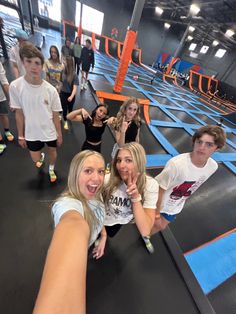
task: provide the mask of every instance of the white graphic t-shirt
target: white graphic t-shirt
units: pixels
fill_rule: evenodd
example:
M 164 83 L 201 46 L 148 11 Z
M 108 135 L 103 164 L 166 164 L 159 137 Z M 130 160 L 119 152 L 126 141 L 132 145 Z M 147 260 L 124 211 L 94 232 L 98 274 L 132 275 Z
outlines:
M 70 210 L 73 210 L 78 211 L 84 218 L 84 210 L 81 201 L 68 197 L 62 197 L 56 202 L 55 203 L 52 208 L 52 213 L 54 221 L 56 227 L 60 220 L 63 214 Z M 95 200 L 90 200 L 89 199 L 88 204 L 90 208 L 94 213 L 98 221 L 98 222 L 93 228 L 90 237 L 89 246 L 91 246 L 96 240 L 103 227 L 104 223 L 105 213 L 105 208 L 103 203 L 99 201 Z
M 134 217 L 132 209 L 132 203 L 129 196 L 126 194 L 127 186 L 125 183 L 122 183 L 112 194 L 108 203 L 106 207 L 106 215 L 104 225 L 111 226 L 117 224 L 126 224 L 132 221 Z M 158 184 L 156 180 L 146 175 L 146 184 L 142 202 L 143 208 L 152 209 L 156 209 L 156 205 L 158 197 L 158 188 L 159 190 Z M 105 176 L 105 186 L 109 181 L 110 174 Z
M 190 153 L 185 153 L 177 156 L 169 160 L 162 172 L 155 178 L 159 184 L 162 189 L 166 190 L 164 194 L 161 208 L 160 212 L 166 213 L 172 215 L 180 213 L 184 205 L 186 200 L 217 170 L 218 166 L 216 162 L 211 158 L 209 158 L 205 166 L 201 168 L 195 166 L 191 161 Z

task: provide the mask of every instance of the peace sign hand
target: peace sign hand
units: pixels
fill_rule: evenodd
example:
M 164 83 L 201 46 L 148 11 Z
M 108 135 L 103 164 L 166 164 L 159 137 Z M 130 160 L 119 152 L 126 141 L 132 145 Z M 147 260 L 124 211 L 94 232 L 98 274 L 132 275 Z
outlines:
M 121 127 L 121 132 L 124 133 L 126 132 L 131 122 L 132 121 L 127 122 L 126 120 L 125 122 L 125 117 L 123 117 L 123 119 Z
M 137 183 L 137 180 L 140 174 L 141 173 L 133 173 L 130 171 L 129 171 L 127 184 L 128 188 L 126 191 L 129 196 L 133 199 L 134 199 L 138 198 L 140 194 L 139 193 L 136 183 Z
M 92 120 L 92 118 L 87 111 L 83 108 L 82 107 L 81 114 L 84 120 L 86 120 L 88 118 Z

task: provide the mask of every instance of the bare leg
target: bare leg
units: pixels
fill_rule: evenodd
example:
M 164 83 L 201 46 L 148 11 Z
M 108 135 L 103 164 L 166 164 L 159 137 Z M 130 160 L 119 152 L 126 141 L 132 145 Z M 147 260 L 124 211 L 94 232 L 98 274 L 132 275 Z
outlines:
M 41 156 L 41 151 L 30 151 L 30 154 L 32 159 L 34 163 L 36 163 L 40 160 Z
M 52 183 L 56 181 L 57 179 L 57 177 L 54 170 L 55 165 L 57 158 L 57 148 L 55 147 L 48 147 L 49 164 L 49 172 L 50 180 Z
M 7 115 L 0 115 L 0 120 L 4 128 L 5 129 L 9 129 L 9 119 Z

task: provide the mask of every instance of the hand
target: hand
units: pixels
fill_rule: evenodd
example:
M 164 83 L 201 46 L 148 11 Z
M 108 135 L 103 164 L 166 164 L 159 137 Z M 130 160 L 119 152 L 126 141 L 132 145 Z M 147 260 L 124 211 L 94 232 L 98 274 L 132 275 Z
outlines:
M 155 216 L 155 220 L 159 220 L 161 217 L 161 216 L 160 212 L 157 212 Z
M 72 96 L 70 96 L 67 98 L 68 102 L 71 102 L 72 101 L 74 97 Z
M 25 139 L 18 139 L 18 141 L 19 145 L 23 148 L 27 148 L 27 145 Z
M 81 114 L 84 120 L 86 120 L 88 118 L 92 120 L 92 118 L 87 111 L 83 108 L 81 110 Z
M 104 121 L 103 122 L 103 123 L 107 123 L 108 125 L 112 125 L 114 122 L 116 118 L 115 117 L 111 117 L 109 118 Z
M 57 137 L 57 147 L 60 147 L 62 145 L 63 139 L 62 141 L 62 136 L 61 135 Z
M 93 252 L 93 258 L 97 259 L 101 258 L 104 254 L 105 247 L 106 243 L 107 236 L 101 236 L 98 241 L 99 241 L 98 245 L 94 247 Z
M 125 117 L 123 117 L 122 125 L 121 128 L 121 132 L 124 133 L 126 132 L 131 122 L 132 121 L 129 122 L 125 121 Z
M 133 173 L 130 171 L 129 171 L 127 184 L 128 188 L 126 191 L 129 196 L 133 199 L 138 198 L 140 194 L 137 188 L 137 185 L 136 185 L 138 177 L 139 177 L 140 173 Z

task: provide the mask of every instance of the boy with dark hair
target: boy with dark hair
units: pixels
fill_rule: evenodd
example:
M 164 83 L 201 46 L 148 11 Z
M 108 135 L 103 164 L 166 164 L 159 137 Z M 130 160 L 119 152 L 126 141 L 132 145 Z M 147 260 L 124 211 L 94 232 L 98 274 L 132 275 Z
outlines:
M 51 182 L 55 182 L 57 179 L 54 169 L 57 157 L 57 147 L 62 144 L 62 140 L 61 127 L 59 117 L 59 112 L 62 111 L 59 95 L 54 87 L 46 81 L 41 79 L 41 74 L 44 62 L 44 58 L 41 52 L 36 47 L 31 44 L 27 44 L 20 48 L 20 56 L 26 71 L 26 75 L 17 79 L 10 84 L 10 99 L 11 107 L 16 109 L 16 122 L 18 133 L 18 139 L 19 145 L 23 148 L 28 148 L 30 152 L 31 157 L 37 168 L 41 168 L 44 162 L 45 154 L 41 151 L 45 144 L 48 146 L 49 164 L 49 176 Z
M 86 45 L 82 48 L 81 55 L 82 72 L 81 83 L 81 90 L 86 89 L 87 89 L 88 74 L 91 66 L 92 64 L 92 70 L 94 67 L 94 52 L 92 48 L 92 44 L 89 38 L 86 41 Z
M 152 230 L 152 234 L 165 229 L 168 224 L 175 219 L 177 215 L 181 212 L 184 206 L 185 202 L 218 168 L 217 162 L 210 157 L 216 150 L 220 149 L 224 146 L 226 139 L 225 133 L 221 127 L 213 125 L 206 125 L 197 130 L 192 137 L 193 147 L 193 152 L 181 154 L 170 159 L 163 170 L 156 178 L 156 179 L 159 184 L 159 196 L 157 204 L 157 211 L 154 225 Z

